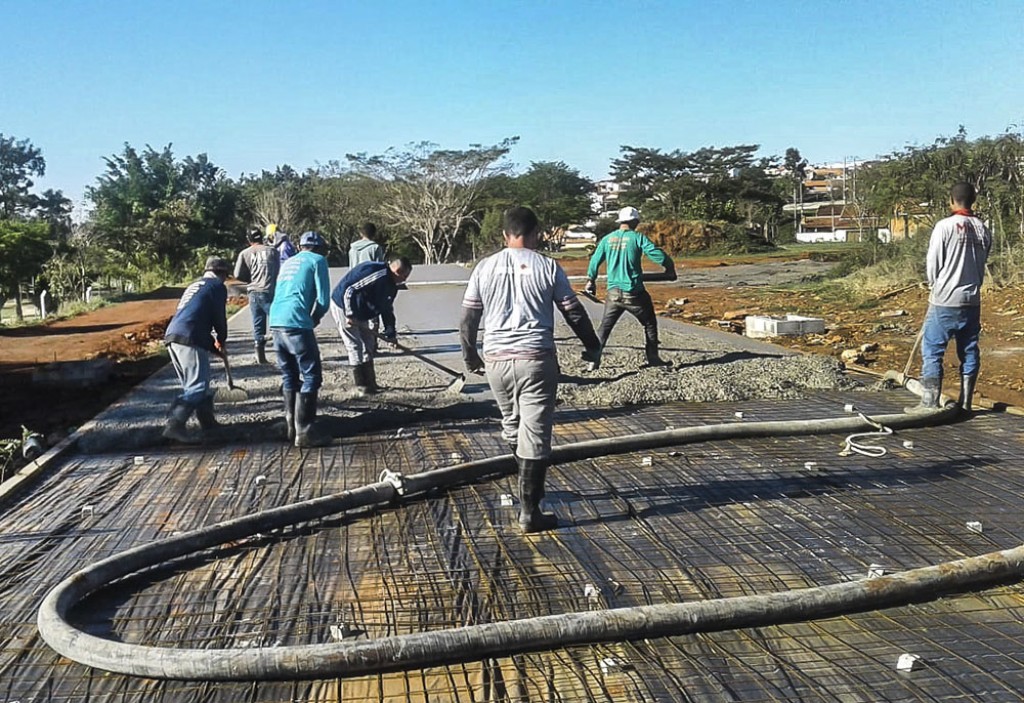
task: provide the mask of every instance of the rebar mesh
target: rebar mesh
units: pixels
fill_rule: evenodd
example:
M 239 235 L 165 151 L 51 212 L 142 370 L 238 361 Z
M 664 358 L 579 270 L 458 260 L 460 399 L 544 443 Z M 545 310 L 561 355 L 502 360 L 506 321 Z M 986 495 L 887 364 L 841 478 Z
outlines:
M 1023 532 L 1020 420 L 988 413 L 961 425 L 908 431 L 879 441 L 890 450 L 886 457 L 840 456 L 841 436 L 732 440 L 605 457 L 554 467 L 548 475 L 548 502 L 566 526 L 554 532 L 524 538 L 505 496 L 517 493 L 514 478 L 467 486 L 382 512 L 341 516 L 250 539 L 146 571 L 85 602 L 76 617 L 87 629 L 141 644 L 187 647 L 268 647 L 417 632 L 555 613 L 763 593 L 863 578 L 871 567 L 896 571 L 1017 545 Z M 1024 592 L 1018 584 L 913 605 L 807 623 L 583 647 L 352 679 L 314 682 L 221 683 L 154 681 L 105 674 L 59 658 L 41 642 L 34 626 L 35 610 L 47 589 L 82 565 L 143 543 L 266 508 L 364 485 L 385 469 L 407 473 L 504 452 L 495 422 L 436 421 L 405 431 L 363 435 L 322 450 L 300 451 L 273 444 L 72 458 L 20 499 L 6 504 L 0 522 L 0 701 L 77 701 L 931 701 L 1018 701 L 1024 688 Z M 563 408 L 557 418 L 556 444 L 695 424 L 838 416 L 849 398 L 823 393 L 798 404 L 775 401 L 603 410 Z M 894 412 L 905 399 L 898 393 L 858 396 L 865 412 Z M 925 665 L 908 674 L 894 668 L 903 652 L 918 654 Z

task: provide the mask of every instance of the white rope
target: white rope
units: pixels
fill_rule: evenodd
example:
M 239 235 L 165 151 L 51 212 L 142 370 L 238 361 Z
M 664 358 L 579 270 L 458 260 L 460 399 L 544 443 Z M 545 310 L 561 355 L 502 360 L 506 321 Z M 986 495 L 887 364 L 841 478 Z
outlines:
M 859 417 L 878 429 L 877 431 L 851 434 L 845 440 L 845 446 L 838 456 L 849 456 L 855 453 L 874 458 L 878 458 L 886 455 L 888 450 L 882 446 L 871 444 L 863 444 L 856 440 L 865 437 L 884 437 L 894 434 L 892 429 L 874 421 L 863 413 L 858 413 Z

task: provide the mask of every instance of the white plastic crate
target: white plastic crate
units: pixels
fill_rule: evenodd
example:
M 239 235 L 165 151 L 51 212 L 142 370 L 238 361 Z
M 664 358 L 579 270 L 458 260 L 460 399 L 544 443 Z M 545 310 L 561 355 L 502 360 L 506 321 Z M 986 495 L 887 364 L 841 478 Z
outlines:
M 823 318 L 814 318 L 795 315 L 786 315 L 784 316 L 746 316 L 745 321 L 745 335 L 749 337 L 758 338 L 788 335 L 799 335 L 824 332 L 825 327 Z

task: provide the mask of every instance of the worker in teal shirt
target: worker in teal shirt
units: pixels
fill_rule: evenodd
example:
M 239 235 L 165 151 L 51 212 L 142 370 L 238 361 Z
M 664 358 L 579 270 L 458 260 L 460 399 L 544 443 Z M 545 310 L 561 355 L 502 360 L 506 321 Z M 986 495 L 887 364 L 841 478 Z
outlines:
M 282 373 L 285 417 L 289 441 L 294 441 L 296 447 L 319 446 L 331 440 L 314 429 L 313 425 L 317 412 L 318 391 L 322 384 L 321 359 L 314 329 L 329 309 L 330 297 L 330 283 L 327 261 L 323 254 L 327 245 L 318 233 L 310 231 L 303 234 L 300 240 L 300 251 L 282 264 L 278 275 L 269 317 L 269 325 L 274 337 L 278 365 Z
M 635 207 L 624 207 L 618 214 L 619 229 L 608 234 L 600 240 L 589 262 L 585 291 L 592 296 L 596 293 L 596 281 L 601 264 L 607 262 L 607 290 L 604 313 L 598 337 L 603 347 L 617 322 L 624 312 L 629 312 L 642 324 L 645 335 L 645 354 L 647 366 L 668 366 L 672 363 L 660 358 L 657 320 L 652 300 L 644 285 L 642 262 L 643 255 L 665 269 L 663 280 L 676 280 L 675 263 L 665 252 L 656 246 L 644 235 L 636 231 L 641 216 Z

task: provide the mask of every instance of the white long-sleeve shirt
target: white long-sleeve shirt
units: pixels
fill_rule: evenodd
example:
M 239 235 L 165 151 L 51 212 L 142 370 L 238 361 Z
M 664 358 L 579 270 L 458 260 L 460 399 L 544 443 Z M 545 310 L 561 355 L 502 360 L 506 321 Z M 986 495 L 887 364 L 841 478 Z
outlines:
M 951 307 L 962 307 L 979 306 L 981 301 L 981 287 L 983 282 L 987 257 L 992 245 L 992 235 L 978 217 L 960 214 L 955 214 L 937 223 L 931 235 L 926 262 L 928 284 L 931 290 L 929 301 L 933 305 Z

